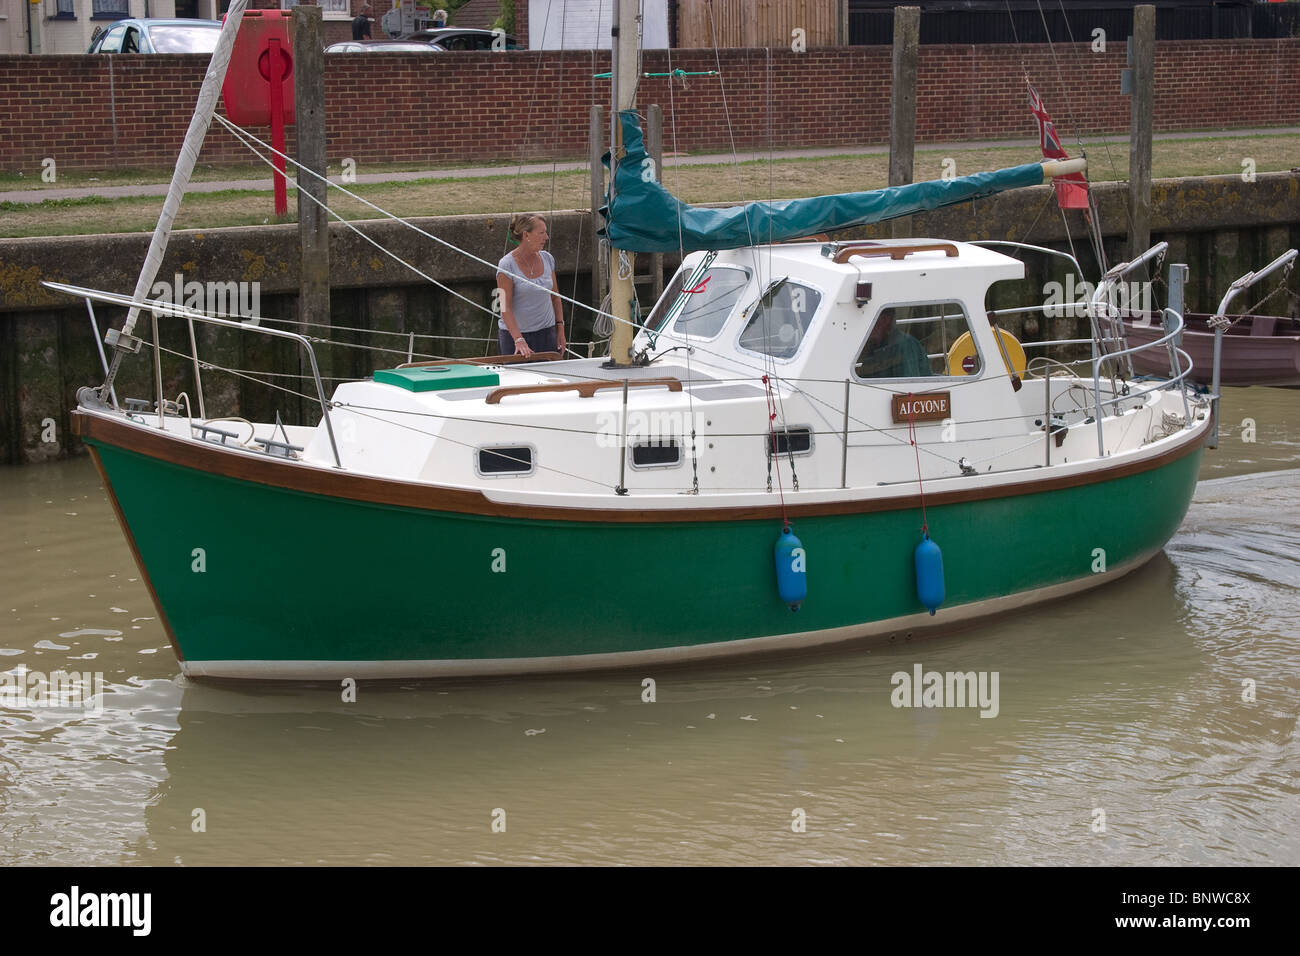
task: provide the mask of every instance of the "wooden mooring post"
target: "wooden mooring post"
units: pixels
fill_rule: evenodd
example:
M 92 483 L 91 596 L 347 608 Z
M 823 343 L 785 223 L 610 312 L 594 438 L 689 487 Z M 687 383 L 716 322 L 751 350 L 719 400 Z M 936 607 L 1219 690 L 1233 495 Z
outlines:
M 1129 203 L 1131 216 L 1128 255 L 1129 259 L 1137 257 L 1150 246 L 1153 107 L 1154 93 L 1155 7 L 1149 3 L 1134 7 L 1133 34 L 1128 43 L 1128 57 L 1131 70 L 1131 105 Z
M 325 100 L 322 13 L 319 6 L 297 6 L 293 12 L 295 75 L 295 101 L 298 162 L 322 178 L 326 172 Z M 330 324 L 329 251 L 329 217 L 325 208 L 328 201 L 328 188 L 325 181 L 300 170 L 297 177 L 298 197 L 298 235 L 301 248 L 299 321 L 326 325 Z M 335 375 L 327 352 L 318 356 L 322 375 Z
M 890 126 L 889 186 L 909 184 L 913 181 L 916 121 L 920 7 L 902 6 L 894 8 Z M 891 220 L 891 235 L 896 238 L 910 237 L 912 233 L 912 218 L 908 216 Z

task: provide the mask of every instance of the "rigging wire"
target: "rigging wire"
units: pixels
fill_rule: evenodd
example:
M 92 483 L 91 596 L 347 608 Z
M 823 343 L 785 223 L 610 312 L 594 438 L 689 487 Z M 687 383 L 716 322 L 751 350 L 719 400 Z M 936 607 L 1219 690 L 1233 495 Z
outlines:
M 425 237 L 452 251 L 489 268 L 496 274 L 498 265 L 431 233 L 411 222 L 390 212 L 306 167 L 293 158 L 279 151 L 250 133 L 218 114 L 213 117 L 229 130 L 246 145 L 251 141 L 291 163 L 302 172 L 324 182 L 328 187 L 336 189 L 365 206 L 379 213 L 384 217 Z M 418 275 L 445 290 L 444 285 L 381 246 L 323 203 L 311 197 L 324 209 L 367 241 Z M 562 299 L 595 313 L 601 313 L 600 309 L 556 293 Z M 491 312 L 490 308 L 448 289 L 452 294 L 478 309 Z M 536 282 L 522 277 L 516 280 L 532 284 L 545 291 L 554 291 Z M 269 164 L 269 160 L 250 146 L 253 152 Z M 638 325 L 627 320 L 617 319 L 633 325 Z
M 746 203 L 743 171 L 739 162 L 721 65 L 716 26 L 711 3 L 706 5 L 709 20 L 710 36 L 719 82 L 719 88 L 733 164 L 736 168 L 741 204 Z M 749 252 L 753 262 L 755 281 L 761 290 L 771 281 L 771 250 L 769 245 L 769 273 L 765 278 L 761 267 L 760 252 L 754 241 L 750 217 L 745 215 L 745 224 Z M 762 362 L 762 382 L 769 387 L 769 378 L 777 378 L 775 364 L 768 350 L 764 348 Z M 758 306 L 763 322 L 760 328 L 766 338 L 769 333 L 767 326 L 766 306 L 761 296 Z M 769 125 L 771 111 L 769 107 L 767 111 Z M 777 463 L 779 483 L 779 457 Z M 746 63 L 748 66 L 748 52 L 746 52 Z M 770 72 L 768 82 L 770 97 Z M 769 154 L 771 144 L 769 130 Z M 776 450 L 773 446 L 773 458 Z
M 527 117 L 527 123 L 520 141 L 520 158 L 512 189 L 511 206 L 512 213 L 518 210 L 519 188 L 528 148 L 528 138 L 531 131 L 534 113 L 534 104 L 540 85 L 540 75 L 545 56 L 545 51 L 540 48 L 537 52 L 537 62 L 532 83 L 530 87 L 529 107 Z M 549 25 L 553 0 L 547 0 L 547 6 L 543 22 Z M 507 223 L 507 233 L 503 253 L 509 251 L 510 237 Z M 564 27 L 562 21 L 561 28 L 561 58 L 563 57 Z M 563 3 L 564 9 L 567 13 L 567 3 Z
M 1073 102 L 1066 85 L 1060 63 L 1042 5 L 1041 0 L 1036 0 L 1036 5 L 1041 19 L 1058 80 L 1058 85 L 1067 108 L 1081 154 L 1086 158 L 1086 148 L 1082 138 L 1082 129 L 1073 111 Z M 1103 244 L 1092 191 L 1088 188 L 1088 208 L 1085 215 L 1100 275 L 1106 271 L 1107 267 Z M 1063 207 L 1060 211 L 1072 252 L 1075 253 L 1073 239 Z M 1072 45 L 1074 40 L 1068 19 L 1062 6 L 1062 16 Z M 1131 214 L 1126 208 L 1126 215 L 1129 215 L 1131 228 Z
M 690 440 L 692 479 L 692 494 L 699 494 L 696 418 L 693 401 L 693 389 L 688 389 L 688 410 L 691 425 Z M 670 126 L 673 154 L 677 153 L 678 147 L 672 53 L 671 43 L 667 51 Z M 679 246 L 679 270 L 683 268 L 685 257 L 681 202 L 674 204 Z M 692 378 L 691 359 L 694 350 L 689 341 L 690 327 L 688 322 L 682 331 L 686 342 L 686 366 L 688 379 Z M 674 196 L 678 194 L 680 179 L 678 167 L 674 165 Z M 661 327 L 666 330 L 671 310 L 666 308 Z M 697 283 L 692 291 L 702 291 L 703 287 Z M 687 278 L 683 282 L 681 289 L 686 292 Z M 660 139 L 662 167 L 662 131 L 661 127 Z M 661 168 L 659 172 L 662 179 L 665 170 Z M 705 261 L 710 264 L 713 260 L 706 257 Z
M 272 161 L 247 142 L 250 140 L 291 162 L 302 171 L 308 173 L 382 213 L 386 216 L 446 245 L 456 251 L 471 255 L 436 237 L 367 201 L 300 164 L 295 160 L 267 145 L 217 113 L 214 117 L 220 122 L 257 156 L 269 165 L 273 165 Z M 306 190 L 297 190 L 298 194 L 306 197 L 363 239 L 406 268 L 457 298 L 476 308 L 491 312 L 489 308 L 472 300 L 435 279 L 364 233 L 348 220 Z M 470 256 L 485 264 L 489 264 L 484 260 Z
M 332 408 L 366 408 L 391 414 L 405 414 L 482 424 L 501 424 L 499 419 L 478 419 L 461 416 L 359 405 L 331 400 L 327 400 Z M 243 372 L 199 360 L 202 367 L 212 371 L 223 371 L 257 382 L 271 388 L 301 397 L 315 404 L 319 404 L 319 397 L 283 387 Z M 852 424 L 864 426 L 860 429 L 850 429 L 850 433 L 875 433 L 903 445 L 907 440 L 890 434 L 902 426 L 880 428 L 850 415 Z M 598 429 L 576 429 L 525 422 L 514 422 L 513 425 L 544 431 L 576 432 L 586 434 L 600 434 Z M 842 411 L 832 404 L 800 388 L 788 379 L 784 379 L 786 386 L 812 403 L 820 403 L 838 414 Z M 949 464 L 955 464 L 955 460 L 923 447 L 926 453 Z M 192 356 L 160 346 L 161 351 L 189 360 Z M 747 437 L 754 433 L 718 433 L 715 437 Z M 1020 420 L 1024 415 L 1014 415 L 1003 419 L 993 418 L 979 421 Z M 750 378 L 730 380 L 716 380 L 722 383 L 730 381 L 753 382 Z M 892 392 L 890 388 L 882 386 L 864 386 Z M 837 380 L 808 380 L 839 384 Z M 823 417 L 828 429 L 834 430 L 829 422 Z M 952 383 L 954 387 L 966 383 Z M 857 447 L 877 447 L 873 446 L 852 446 Z
M 1113 174 L 1117 174 L 1117 167 L 1110 153 L 1109 143 L 1103 131 L 1098 127 L 1097 132 Z M 1062 15 L 1062 19 L 1065 24 L 1071 45 L 1075 47 L 1076 43 L 1062 0 L 1058 0 Z M 1084 145 L 1081 136 L 1082 126 L 1075 126 L 1076 139 L 1082 151 Z M 1106 271 L 1106 267 L 1103 254 L 1099 261 L 1102 272 Z M 1132 227 L 1131 212 L 1125 205 L 1125 212 Z M 1095 203 L 1090 203 L 1094 217 L 1097 213 Z M 1072 113 L 1071 122 L 1075 122 Z M 1070 105 L 1067 99 L 1067 108 Z
M 922 451 L 950 465 L 956 465 L 956 460 L 935 453 L 917 442 L 914 423 L 883 428 L 871 425 L 851 416 L 849 421 L 864 427 L 848 429 L 849 435 L 866 434 L 875 434 L 892 440 L 899 444 L 912 444 L 916 450 L 917 456 Z M 370 411 L 383 413 L 387 415 L 404 415 L 474 424 L 501 424 L 499 419 L 470 418 L 458 415 L 444 415 L 438 413 L 370 406 L 334 400 L 327 400 L 328 407 L 360 413 Z M 280 377 L 282 373 L 257 372 L 251 375 L 252 370 L 238 370 L 215 365 L 200 359 L 200 366 L 209 371 L 224 372 L 302 399 L 314 406 L 319 404 L 319 397 L 267 381 L 257 375 L 276 375 Z M 601 433 L 599 429 L 576 428 L 527 422 L 512 422 L 514 426 L 549 432 L 594 435 Z M 1035 437 L 1024 443 L 972 462 L 981 464 L 999 459 L 1023 448 L 1039 444 L 1040 439 Z M 978 423 L 991 423 L 1023 420 L 1024 414 L 977 419 Z M 765 437 L 770 451 L 769 458 L 776 456 L 777 445 L 769 419 L 768 433 Z M 715 438 L 744 438 L 759 437 L 756 433 L 744 432 L 740 433 L 714 433 Z M 794 386 L 793 391 L 801 393 L 806 399 L 824 404 L 833 410 L 840 411 L 831 404 Z M 160 345 L 160 351 L 189 361 L 193 356 Z M 908 428 L 909 438 L 894 437 L 890 432 Z M 881 448 L 878 444 L 850 444 L 849 448 Z M 1075 399 L 1076 411 L 1083 412 L 1091 408 Z M 1065 364 L 1043 357 L 1036 357 L 1034 361 L 1050 362 L 1068 368 Z M 770 380 L 763 383 L 768 399 L 772 399 Z M 382 418 L 377 415 L 365 415 L 369 418 L 399 424 L 390 418 Z M 420 429 L 411 429 L 422 434 L 444 437 L 437 433 L 426 432 Z M 580 477 L 552 468 L 543 468 L 572 477 Z M 826 383 L 839 384 L 837 380 L 806 380 Z M 602 486 L 606 483 L 591 479 L 583 479 Z M 741 380 L 722 380 L 718 381 L 754 381 L 748 378 Z M 885 387 L 877 387 L 892 393 L 892 389 Z M 774 414 L 772 404 L 769 408 L 769 415 Z M 735 490 L 753 490 L 744 486 Z M 332 376 L 330 380 L 347 381 Z M 791 380 L 786 379 L 787 386 L 791 386 Z M 778 483 L 780 477 L 778 460 Z M 286 376 L 304 378 L 308 376 Z M 966 383 L 953 383 L 953 386 Z
M 354 406 L 326 400 L 331 409 L 345 409 L 351 414 L 409 430 L 429 437 L 474 449 L 479 446 L 464 442 L 440 432 L 429 432 L 411 425 L 389 418 L 367 414 L 362 410 L 365 406 Z M 318 406 L 320 402 L 319 396 L 314 396 L 239 373 L 227 368 L 210 366 L 200 363 L 210 370 L 229 373 L 241 378 L 249 379 L 276 390 L 305 399 L 313 406 Z M 546 471 L 569 478 L 603 487 L 608 486 L 606 482 L 547 466 L 534 461 L 534 467 L 540 471 Z M 185 359 L 189 358 L 187 354 L 159 345 L 160 351 Z M 207 420 L 210 421 L 229 420 L 226 416 Z M 385 412 L 398 411 L 393 409 L 381 409 Z M 471 421 L 467 419 L 453 419 L 460 421 Z
M 215 118 L 262 160 L 270 165 L 270 160 L 251 145 L 250 141 L 283 158 L 309 175 L 313 176 L 395 222 L 471 260 L 486 266 L 496 272 L 496 265 L 389 212 L 357 195 L 339 184 L 332 183 L 316 172 L 305 167 L 292 157 L 277 150 L 218 114 Z M 490 312 L 490 307 L 473 301 L 451 289 L 402 259 L 362 232 L 323 203 L 304 191 L 302 192 L 363 239 L 415 273 L 479 310 Z M 761 375 L 767 371 L 764 366 L 754 364 L 729 353 L 716 352 L 700 346 L 694 346 L 703 352 L 725 364 L 753 371 Z M 645 324 L 615 316 L 605 310 L 594 308 L 576 299 L 570 299 L 562 294 L 556 293 L 562 299 L 595 313 L 610 322 L 617 321 L 630 325 L 637 329 L 647 331 Z M 748 250 L 758 271 L 758 248 L 751 245 Z M 534 282 L 537 287 L 549 292 L 554 291 Z M 532 282 L 525 278 L 516 281 Z M 802 391 L 795 386 L 794 391 Z M 746 223 L 748 231 L 749 223 L 747 218 Z M 752 243 L 752 232 L 749 237 Z
M 399 222 L 432 239 L 440 243 L 445 246 L 463 254 L 470 258 L 490 266 L 492 265 L 464 250 L 459 249 L 453 245 L 430 234 L 416 226 L 403 220 L 356 196 L 349 191 L 340 187 L 335 184 L 329 183 L 340 189 L 346 194 L 351 195 L 356 198 L 364 204 L 379 211 L 389 218 L 395 219 Z M 366 236 L 358 230 L 336 213 L 329 209 L 325 206 L 326 210 L 355 231 L 364 239 L 379 248 L 383 251 L 415 272 L 441 288 L 446 288 L 445 286 L 423 273 L 419 270 L 405 262 Z M 252 140 L 269 149 L 273 152 L 278 152 L 272 148 L 268 147 L 254 136 L 243 131 L 231 124 L 222 117 L 216 117 L 225 125 L 230 128 L 232 133 L 236 135 L 245 145 L 249 145 L 250 149 L 264 161 L 269 161 L 254 148 L 249 144 L 248 140 Z M 818 403 L 832 409 L 834 411 L 838 412 L 842 411 L 831 404 L 807 392 L 796 384 L 787 380 L 786 385 L 793 393 L 799 394 L 811 403 Z M 739 361 L 732 355 L 723 356 L 719 353 L 710 353 L 708 349 L 705 354 L 714 354 L 719 358 L 724 359 L 731 364 L 738 365 L 743 368 L 754 368 L 757 372 L 758 368 L 743 360 Z M 870 425 L 857 419 L 852 420 L 857 424 L 864 425 L 866 430 L 878 433 L 901 443 L 904 440 L 895 438 L 889 434 L 889 429 L 880 429 Z M 763 359 L 764 365 L 762 370 L 765 375 L 770 368 L 774 371 L 774 364 L 771 356 L 765 353 Z M 944 461 L 950 462 L 952 460 L 929 449 L 925 449 L 927 453 Z M 732 136 L 733 153 L 733 157 L 735 156 L 734 141 L 734 135 L 731 129 L 729 111 L 727 115 L 729 136 Z M 490 311 L 480 304 L 474 303 L 470 300 L 465 300 L 471 304 L 486 311 Z M 299 168 L 304 168 L 290 157 L 284 157 Z M 643 324 L 634 322 L 628 322 L 636 327 L 643 329 L 646 327 Z M 878 386 L 866 385 L 866 387 L 879 388 L 886 390 L 892 390 L 882 386 Z M 280 388 L 272 383 L 268 382 L 261 383 L 274 388 Z M 777 393 L 779 400 L 783 402 L 783 396 L 778 388 Z M 452 290 L 448 289 L 449 292 L 463 299 L 465 298 Z M 354 346 L 358 343 L 343 343 L 341 342 L 336 344 Z M 318 400 L 309 396 L 302 396 L 313 402 Z M 306 170 L 311 175 L 316 175 L 320 178 L 324 178 L 310 170 Z M 578 305 L 581 305 L 585 308 L 591 308 L 584 303 L 574 302 Z M 715 60 L 718 59 L 717 47 L 715 43 Z M 758 250 L 751 246 L 754 255 L 758 255 Z M 746 223 L 748 230 L 749 224 L 748 219 Z M 282 391 L 293 391 L 281 388 Z M 320 205 L 324 206 L 324 204 L 317 201 Z M 770 385 L 770 377 L 767 383 Z M 674 138 L 675 136 L 675 125 L 674 127 Z M 774 373 L 771 377 L 775 379 Z M 246 135 L 241 137 L 241 133 Z M 963 383 L 953 383 L 958 385 Z M 303 393 L 293 393 L 301 395 Z M 317 340 L 320 341 L 329 341 L 327 340 Z M 591 311 L 600 311 L 594 309 Z M 770 247 L 768 252 L 771 253 Z M 395 350 L 386 350 L 389 351 L 397 351 Z M 315 201 L 313 197 L 309 197 Z M 752 233 L 750 237 L 752 239 Z M 757 262 L 754 264 L 757 266 Z
M 1071 123 L 1082 155 L 1086 158 L 1086 149 L 1067 89 L 1060 64 L 1042 6 L 1041 0 L 1035 0 L 1055 68 L 1061 94 L 1065 100 Z M 1087 190 L 1088 202 L 1085 218 L 1094 255 L 1097 260 L 1100 275 L 1107 270 L 1106 259 L 1100 231 L 1100 219 L 1090 182 Z M 1014 17 L 1008 0 L 1004 0 L 1018 59 L 1026 82 L 1032 85 L 1023 50 L 1020 43 Z M 1064 209 L 1061 210 L 1064 231 L 1077 261 L 1072 235 Z M 1072 44 L 1074 43 L 1072 29 L 1062 6 L 1062 16 Z M 1101 136 L 1113 174 L 1117 173 L 1104 136 Z M 1126 215 L 1130 215 L 1130 230 L 1132 225 L 1131 216 L 1126 206 Z M 1052 195 L 1056 192 L 1053 184 Z

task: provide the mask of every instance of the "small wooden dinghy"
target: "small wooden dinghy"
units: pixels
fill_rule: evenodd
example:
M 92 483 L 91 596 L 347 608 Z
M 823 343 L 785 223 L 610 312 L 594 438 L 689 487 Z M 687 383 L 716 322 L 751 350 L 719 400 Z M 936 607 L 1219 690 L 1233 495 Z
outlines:
M 1206 386 L 1213 384 L 1216 329 L 1222 328 L 1222 336 L 1219 383 L 1224 386 L 1300 386 L 1300 322 L 1288 316 L 1233 314 L 1226 311 L 1231 298 L 1278 268 L 1290 268 L 1297 255 L 1297 250 L 1290 250 L 1259 271 L 1247 274 L 1233 283 L 1215 315 L 1190 313 L 1184 316 L 1185 326 L 1180 346 L 1191 357 L 1193 368 L 1188 379 Z M 1129 346 L 1140 346 L 1152 343 L 1166 334 L 1166 329 L 1148 315 L 1123 320 Z M 1168 374 L 1168 364 L 1157 350 L 1150 349 L 1132 354 L 1134 372 L 1146 375 Z
M 1225 386 L 1300 386 L 1300 322 L 1287 317 L 1257 315 L 1242 318 L 1224 331 L 1220 383 Z M 1184 316 L 1186 325 L 1181 346 L 1192 358 L 1193 368 L 1189 379 L 1203 385 L 1210 386 L 1213 367 L 1214 329 L 1210 324 L 1212 315 L 1191 313 Z M 1126 321 L 1129 346 L 1150 344 L 1165 334 L 1161 326 L 1152 322 Z M 1140 374 L 1167 374 L 1167 364 L 1153 350 L 1133 354 L 1134 370 Z

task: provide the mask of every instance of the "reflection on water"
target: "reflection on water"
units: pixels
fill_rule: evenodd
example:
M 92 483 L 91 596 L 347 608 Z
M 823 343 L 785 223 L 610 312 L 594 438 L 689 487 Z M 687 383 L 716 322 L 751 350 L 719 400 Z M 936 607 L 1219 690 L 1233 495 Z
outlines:
M 344 703 L 336 686 L 199 685 L 184 681 L 88 461 L 0 471 L 0 514 L 9 533 L 0 546 L 0 671 L 98 670 L 107 680 L 103 714 L 0 708 L 0 861 L 8 863 L 804 863 L 1300 863 L 1300 648 L 1299 477 L 1295 469 L 1300 428 L 1290 408 L 1300 393 L 1253 389 L 1227 393 L 1224 422 L 1255 418 L 1255 444 L 1225 426 L 1187 520 L 1165 551 L 1137 572 L 1099 591 L 934 640 L 654 672 L 510 681 L 361 684 L 356 703 Z M 926 670 L 999 672 L 999 715 L 985 720 L 976 709 L 894 708 L 892 675 L 919 664 Z M 656 678 L 656 702 L 642 702 L 642 677 Z M 792 832 L 796 809 L 806 816 L 806 833 Z M 505 832 L 493 832 L 494 811 L 504 811 Z

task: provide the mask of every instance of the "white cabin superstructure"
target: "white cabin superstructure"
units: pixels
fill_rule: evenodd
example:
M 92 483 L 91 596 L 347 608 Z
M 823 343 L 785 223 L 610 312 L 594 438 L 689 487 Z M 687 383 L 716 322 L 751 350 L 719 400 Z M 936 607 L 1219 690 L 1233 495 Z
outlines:
M 917 479 L 917 454 L 908 437 L 914 427 L 923 479 L 930 480 L 1037 467 L 1050 457 L 1060 464 L 1098 457 L 1097 435 L 1091 427 L 1093 411 L 1082 393 L 1061 405 L 1078 380 L 1050 379 L 1050 400 L 1038 380 L 1017 391 L 984 307 L 992 283 L 1024 278 L 1024 263 L 979 245 L 921 240 L 888 240 L 869 244 L 804 242 L 689 255 L 634 342 L 645 363 L 613 370 L 594 358 L 516 365 L 480 365 L 498 378 L 493 385 L 417 392 L 372 380 L 340 385 L 331 410 L 342 469 L 370 475 L 483 491 L 494 497 L 538 494 L 578 499 L 625 489 L 628 497 L 696 492 L 703 497 L 766 494 L 773 479 L 791 491 L 792 471 L 801 492 L 873 488 Z M 862 367 L 869 339 L 888 315 L 902 328 L 927 330 L 929 374 L 893 376 Z M 1150 392 L 1103 415 L 1108 452 L 1150 439 L 1173 393 Z M 912 423 L 896 420 L 892 404 L 907 393 L 949 396 L 950 413 Z M 304 461 L 333 465 L 328 433 L 322 424 L 304 450 Z M 972 340 L 970 371 L 950 374 L 948 354 L 964 331 Z M 1044 411 L 1049 402 L 1065 431 L 1045 454 Z M 769 436 L 767 377 L 777 415 Z M 575 390 L 585 382 L 604 385 L 587 397 Z M 698 291 L 679 294 L 688 279 Z

